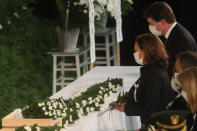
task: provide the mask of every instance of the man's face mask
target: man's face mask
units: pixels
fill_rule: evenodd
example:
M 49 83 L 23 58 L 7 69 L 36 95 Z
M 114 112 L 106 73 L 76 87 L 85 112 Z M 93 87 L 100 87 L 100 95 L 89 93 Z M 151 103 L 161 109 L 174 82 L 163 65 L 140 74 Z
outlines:
M 158 31 L 155 26 L 149 25 L 149 29 L 151 33 L 157 35 L 157 36 L 161 36 L 162 35 L 161 31 Z

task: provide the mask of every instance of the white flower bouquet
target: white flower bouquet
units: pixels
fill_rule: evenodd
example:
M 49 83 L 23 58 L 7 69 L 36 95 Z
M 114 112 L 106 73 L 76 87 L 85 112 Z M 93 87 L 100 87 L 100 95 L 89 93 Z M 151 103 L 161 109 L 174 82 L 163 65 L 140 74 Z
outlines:
M 89 24 L 88 17 L 88 0 L 56 0 L 56 4 L 59 11 L 58 23 L 60 26 L 61 27 L 65 28 L 65 24 L 66 22 L 67 26 L 68 29 L 79 28 L 82 30 L 86 30 L 88 27 L 88 22 Z M 116 0 L 94 0 L 93 3 L 94 1 L 95 16 L 96 20 L 99 20 L 103 14 L 107 14 L 113 17 L 117 14 L 117 6 L 118 6 L 115 1 Z M 121 8 L 122 14 L 125 14 L 131 10 L 132 10 L 133 2 L 132 0 L 121 0 Z M 68 14 L 66 13 L 68 10 Z M 96 26 L 96 23 L 95 24 Z
M 119 89 L 123 84 L 123 80 L 119 78 L 115 78 L 117 79 L 109 79 L 101 83 L 96 84 L 89 87 L 86 91 L 82 92 L 81 91 L 81 95 L 71 99 L 65 100 L 63 98 L 51 99 L 47 99 L 43 101 L 30 105 L 32 106 L 25 107 L 22 111 L 23 117 L 26 118 L 51 118 L 55 119 L 62 118 L 63 124 L 62 126 L 65 128 L 70 124 L 76 123 L 78 119 L 79 119 L 84 116 L 87 116 L 89 112 L 98 111 L 100 110 L 101 106 L 101 104 L 105 103 L 107 97 L 108 97 L 119 90 Z

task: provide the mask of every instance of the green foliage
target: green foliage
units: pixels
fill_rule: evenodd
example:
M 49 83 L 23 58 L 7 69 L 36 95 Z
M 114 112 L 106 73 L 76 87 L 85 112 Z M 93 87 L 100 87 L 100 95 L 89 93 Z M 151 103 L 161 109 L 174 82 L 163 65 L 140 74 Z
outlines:
M 83 31 L 88 29 L 88 24 L 89 22 L 88 17 L 88 13 L 83 13 L 88 11 L 88 7 L 87 7 L 84 5 L 77 5 L 75 4 L 79 2 L 78 0 L 54 0 L 56 1 L 56 5 L 59 13 L 57 18 L 58 26 L 59 26 L 63 29 L 65 29 L 65 21 L 69 21 L 68 22 L 67 28 L 71 30 L 71 29 L 76 28 L 80 28 L 82 32 L 83 29 Z M 68 15 L 66 15 L 67 9 L 68 11 Z
M 35 124 L 32 126 L 22 126 L 16 129 L 16 131 L 27 131 L 27 129 L 31 129 L 31 131 L 60 131 L 61 127 L 57 126 L 57 125 L 50 127 L 45 127 L 41 128 L 37 126 L 39 125 Z
M 128 0 L 122 0 L 121 3 L 121 10 L 123 15 L 125 15 L 129 13 L 129 12 L 133 10 L 133 4 L 132 5 L 129 1 L 128 3 Z M 129 0 L 132 2 L 133 3 L 133 0 Z
M 116 104 L 121 103 L 125 103 L 127 101 L 128 97 L 128 92 L 124 93 L 126 92 L 121 92 L 123 93 L 120 92 L 118 96 L 116 101 L 109 104 L 110 107 L 114 107 Z
M 0 24 L 2 27 L 0 30 L 0 119 L 4 117 L 14 110 L 15 108 L 22 107 L 27 104 L 37 101 L 51 95 L 52 79 L 52 57 L 46 54 L 51 48 L 56 47 L 56 43 L 55 24 L 48 21 L 39 19 L 32 15 L 32 9 L 29 8 L 27 2 L 34 2 L 30 0 L 14 0 L 10 1 L 6 0 L 0 0 Z

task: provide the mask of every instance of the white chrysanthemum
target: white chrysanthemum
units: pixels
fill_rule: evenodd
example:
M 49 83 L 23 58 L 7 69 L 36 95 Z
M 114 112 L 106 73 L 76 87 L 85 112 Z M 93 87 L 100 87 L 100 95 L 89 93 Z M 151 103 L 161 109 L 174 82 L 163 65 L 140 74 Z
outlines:
M 100 97 L 99 96 L 94 99 L 98 102 L 100 102 Z
M 57 107 L 56 103 L 53 103 L 53 107 L 56 108 L 57 108 Z
M 59 106 L 60 109 L 63 109 L 63 107 L 61 103 Z
M 83 113 L 83 108 L 80 108 L 79 111 L 82 115 L 84 112 Z
M 42 107 L 42 110 L 45 111 L 46 109 L 46 107 Z
M 62 99 L 61 97 L 60 99 L 63 104 L 65 104 L 64 101 L 63 97 Z
M 92 100 L 88 102 L 88 104 L 92 104 L 94 102 Z
M 112 95 L 112 91 L 109 91 L 109 95 L 111 96 Z
M 15 13 L 12 14 L 17 18 L 20 18 L 19 14 L 15 12 Z
M 47 105 L 50 106 L 52 104 L 49 102 L 47 102 Z
M 49 112 L 49 116 L 52 116 L 52 114 L 53 113 Z
M 82 105 L 85 106 L 86 106 L 87 102 L 86 100 L 82 100 Z
M 91 101 L 92 101 L 92 97 L 89 97 L 88 100 Z
M 78 117 L 81 118 L 82 117 L 81 113 L 78 113 Z
M 69 116 L 69 121 L 72 122 L 73 122 L 72 115 Z
M 102 94 L 102 91 L 99 91 L 99 94 Z
M 45 115 L 48 115 L 50 113 L 46 112 L 45 111 Z
M 100 94 L 99 97 L 100 99 L 104 99 L 103 98 Z
M 42 106 L 46 105 L 44 104 L 46 103 L 42 102 Z
M 91 112 L 95 110 L 94 109 L 92 106 L 90 109 Z
M 76 107 L 76 108 L 80 108 L 80 104 L 79 103 L 75 103 Z
M 104 99 L 108 97 L 108 96 L 107 92 L 105 95 L 104 93 Z
M 99 103 L 97 102 L 95 102 L 95 106 L 98 107 L 99 107 Z
M 52 106 L 49 106 L 48 109 L 51 110 L 52 110 Z
M 42 105 L 42 103 L 38 103 L 38 107 L 41 107 Z
M 80 2 L 78 2 L 82 5 L 84 5 L 88 6 L 88 0 L 80 0 Z
M 61 111 L 59 110 L 57 110 L 57 115 L 60 116 L 61 116 Z
M 31 127 L 29 126 L 24 126 L 24 129 L 28 130 L 26 131 L 31 131 Z
M 65 108 L 62 112 L 64 112 L 62 113 L 66 112 Z
M 105 90 L 103 89 L 105 88 L 101 87 L 100 86 L 101 90 Z
M 90 112 L 90 110 L 88 106 L 86 109 L 86 112 Z
M 73 110 L 74 109 L 70 108 L 70 112 L 73 112 Z
M 36 127 L 36 130 L 39 131 L 40 131 L 40 127 Z
M 66 128 L 69 123 L 68 124 L 68 120 L 67 119 L 64 125 L 64 128 Z
M 110 81 L 108 84 L 109 87 L 113 85 L 112 84 Z M 113 2 L 113 1 L 112 0 L 112 2 Z M 113 3 L 112 4 L 113 6 Z

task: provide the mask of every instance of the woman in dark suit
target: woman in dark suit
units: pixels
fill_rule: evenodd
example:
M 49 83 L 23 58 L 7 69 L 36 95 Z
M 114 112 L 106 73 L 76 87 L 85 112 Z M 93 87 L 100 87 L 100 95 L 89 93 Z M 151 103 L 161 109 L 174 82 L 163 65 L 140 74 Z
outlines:
M 140 70 L 140 77 L 137 81 L 131 88 L 129 92 L 129 96 L 127 102 L 125 103 L 119 103 L 115 108 L 126 113 L 126 115 L 131 116 L 141 116 L 141 120 L 142 124 L 146 125 L 150 124 L 150 118 L 149 118 L 151 113 L 160 111 L 165 109 L 165 108 L 169 102 L 172 98 L 172 90 L 170 86 L 170 81 L 167 74 L 166 70 L 168 66 L 168 56 L 162 42 L 156 35 L 150 34 L 144 34 L 137 37 L 134 48 L 135 50 L 134 57 L 135 59 L 138 64 L 142 65 L 141 69 Z

